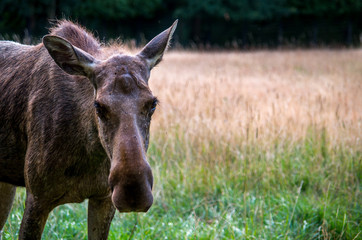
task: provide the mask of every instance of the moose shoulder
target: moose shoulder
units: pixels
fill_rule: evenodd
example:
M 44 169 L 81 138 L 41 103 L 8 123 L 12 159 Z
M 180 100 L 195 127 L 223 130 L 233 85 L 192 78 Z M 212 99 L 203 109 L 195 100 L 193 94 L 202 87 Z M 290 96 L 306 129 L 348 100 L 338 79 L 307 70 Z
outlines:
M 88 215 L 88 239 L 106 239 L 115 208 L 122 212 L 136 211 L 145 213 L 153 203 L 152 189 L 153 177 L 146 156 L 148 145 L 150 120 L 157 104 L 157 100 L 147 85 L 151 69 L 160 62 L 165 51 L 176 28 L 177 22 L 154 38 L 137 55 L 127 55 L 118 50 L 109 55 L 109 48 L 104 47 L 85 29 L 69 21 L 60 21 L 43 40 L 42 44 L 29 46 L 7 41 L 0 42 L 0 226 L 2 230 L 12 205 L 16 186 L 26 187 L 26 204 L 18 239 L 40 239 L 49 213 L 58 205 L 89 200 Z

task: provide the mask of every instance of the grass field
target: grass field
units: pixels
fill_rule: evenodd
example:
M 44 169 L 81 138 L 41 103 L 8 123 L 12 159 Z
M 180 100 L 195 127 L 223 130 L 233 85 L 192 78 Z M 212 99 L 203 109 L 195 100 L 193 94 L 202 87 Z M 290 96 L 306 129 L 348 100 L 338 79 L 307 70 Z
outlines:
M 121 214 L 117 212 L 112 224 L 109 239 L 362 239 L 362 198 L 361 194 L 362 162 L 362 50 L 297 50 L 293 51 L 272 51 L 215 53 L 169 52 L 162 63 L 152 73 L 150 82 L 151 88 L 161 103 L 153 118 L 150 148 L 148 153 L 154 176 L 154 204 L 147 214 Z M 43 239 L 87 239 L 86 215 L 87 204 L 67 204 L 57 208 L 50 215 L 43 235 Z M 4 230 L 4 239 L 16 239 L 24 207 L 24 190 L 18 189 L 12 212 Z

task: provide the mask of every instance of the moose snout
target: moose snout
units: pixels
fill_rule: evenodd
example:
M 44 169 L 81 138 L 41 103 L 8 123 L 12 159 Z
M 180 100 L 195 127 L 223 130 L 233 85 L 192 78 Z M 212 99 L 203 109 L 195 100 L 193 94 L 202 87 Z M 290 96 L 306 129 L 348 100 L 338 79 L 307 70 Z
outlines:
M 153 178 L 151 169 L 147 162 L 140 166 L 131 168 L 126 166 L 124 166 L 118 169 L 112 169 L 109 179 L 109 184 L 112 190 L 112 201 L 116 208 L 121 212 L 147 212 L 151 206 L 153 202 L 152 188 L 153 182 Z

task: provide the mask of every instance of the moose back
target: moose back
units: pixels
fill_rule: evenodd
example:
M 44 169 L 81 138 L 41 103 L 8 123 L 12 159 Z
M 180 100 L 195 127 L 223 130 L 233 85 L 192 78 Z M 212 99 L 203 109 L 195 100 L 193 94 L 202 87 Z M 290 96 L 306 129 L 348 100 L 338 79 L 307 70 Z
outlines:
M 17 186 L 26 187 L 26 203 L 18 239 L 40 239 L 49 213 L 53 209 L 60 204 L 79 202 L 89 199 L 88 214 L 88 239 L 106 239 L 115 210 L 143 212 L 147 211 L 153 203 L 152 189 L 153 179 L 151 170 L 146 157 L 151 117 L 156 108 L 157 100 L 147 85 L 151 69 L 160 62 L 164 53 L 177 26 L 177 22 L 154 38 L 136 55 L 125 54 L 114 46 L 104 47 L 86 30 L 80 26 L 69 21 L 64 20 L 58 22 L 48 35 L 44 36 L 41 44 L 33 46 L 23 45 L 8 41 L 0 41 L 0 231 L 3 227 L 11 208 Z

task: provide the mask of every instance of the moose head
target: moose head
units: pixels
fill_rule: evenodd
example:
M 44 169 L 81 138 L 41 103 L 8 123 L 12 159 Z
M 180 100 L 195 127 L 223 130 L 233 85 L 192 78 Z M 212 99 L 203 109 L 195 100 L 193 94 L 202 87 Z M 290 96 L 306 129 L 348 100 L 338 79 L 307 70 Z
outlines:
M 89 79 L 94 89 L 94 114 L 100 141 L 111 163 L 110 173 L 108 179 L 109 186 L 112 192 L 112 201 L 116 208 L 121 212 L 138 211 L 143 212 L 148 210 L 153 202 L 152 190 L 153 180 L 152 172 L 147 160 L 146 154 L 148 146 L 151 116 L 155 111 L 158 101 L 149 88 L 148 83 L 151 69 L 160 62 L 169 44 L 177 25 L 177 20 L 172 26 L 155 37 L 136 55 L 115 54 L 105 59 L 101 53 L 94 56 L 75 46 L 65 39 L 58 36 L 48 35 L 43 38 L 43 43 L 51 56 L 59 67 L 68 74 L 84 76 Z

